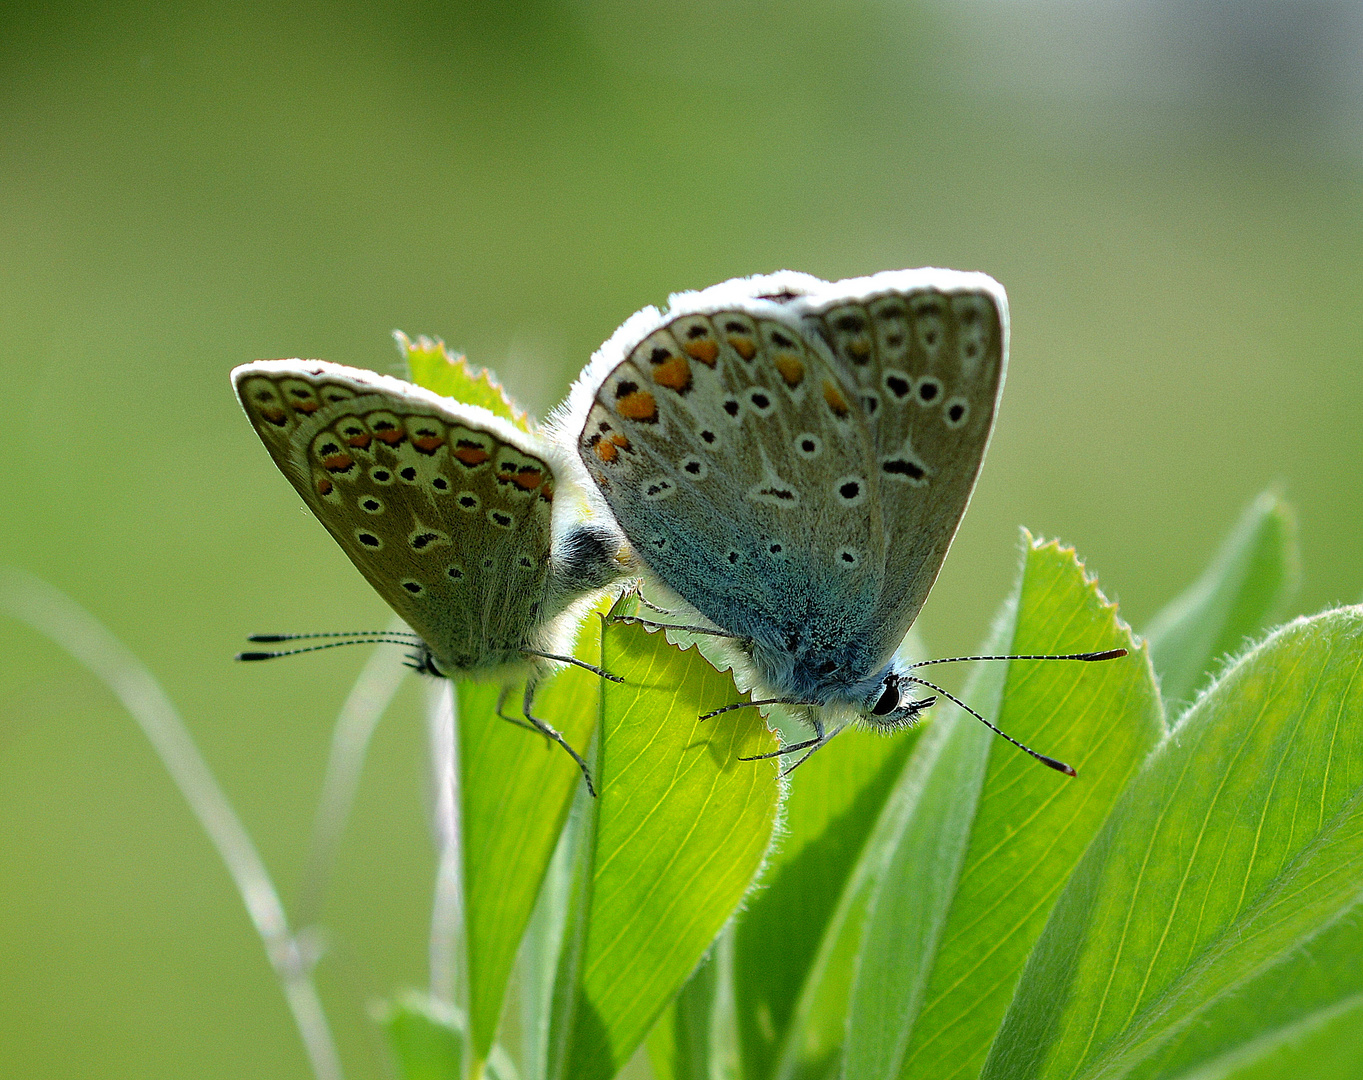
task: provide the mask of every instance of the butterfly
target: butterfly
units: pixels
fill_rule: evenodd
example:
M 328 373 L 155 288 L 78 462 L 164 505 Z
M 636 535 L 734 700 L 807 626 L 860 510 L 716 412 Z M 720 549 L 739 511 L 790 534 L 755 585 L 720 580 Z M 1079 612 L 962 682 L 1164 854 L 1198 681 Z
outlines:
M 525 679 L 523 714 L 530 725 L 561 745 L 578 763 L 592 788 L 587 765 L 555 729 L 531 713 L 536 683 L 556 664 L 575 664 L 613 678 L 569 655 L 581 615 L 603 589 L 630 571 L 630 549 L 612 526 L 582 517 L 573 477 L 580 474 L 570 456 L 542 435 L 522 429 L 483 408 L 450 400 L 401 380 L 327 362 L 295 359 L 253 362 L 232 370 L 232 383 L 249 420 L 279 468 L 371 585 L 416 633 L 411 666 L 429 675 L 501 681 L 500 716 L 509 685 Z M 329 635 L 354 640 L 382 640 L 386 634 Z M 305 635 L 260 635 L 252 640 L 277 641 Z M 265 659 L 282 653 L 246 653 L 243 659 Z
M 1009 318 L 1004 288 L 985 274 L 917 268 L 830 283 L 793 271 L 744 279 L 670 297 L 667 313 L 648 307 L 628 320 L 592 359 L 554 423 L 562 438 L 570 439 L 603 501 L 652 576 L 707 620 L 690 630 L 734 639 L 762 700 L 746 703 L 791 705 L 815 735 L 780 752 L 813 751 L 849 722 L 885 730 L 912 724 L 936 697 L 912 698 L 915 686 L 951 694 L 915 675 L 897 651 L 928 595 L 967 507 L 990 439 L 1007 365 Z M 1021 747 L 1062 772 L 1069 766 Z M 1118 652 L 1066 656 L 1101 660 Z

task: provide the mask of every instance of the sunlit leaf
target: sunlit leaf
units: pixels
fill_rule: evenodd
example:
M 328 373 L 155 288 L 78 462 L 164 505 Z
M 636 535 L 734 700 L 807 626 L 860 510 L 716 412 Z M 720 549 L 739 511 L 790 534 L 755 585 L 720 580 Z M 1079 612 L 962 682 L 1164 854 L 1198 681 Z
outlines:
M 555 961 L 550 994 L 544 1077 L 554 1080 L 569 1080 L 572 1074 L 568 1070 L 575 1032 L 574 1028 L 580 994 L 580 984 L 588 938 L 596 829 L 598 820 L 599 800 L 586 794 L 585 785 L 578 791 L 565 835 L 567 843 L 567 874 L 562 882 L 559 900 L 563 930 L 557 941 L 558 955 Z M 600 731 L 593 740 L 587 758 L 595 776 L 600 776 Z
M 924 740 L 917 753 L 925 756 L 941 742 L 940 759 L 923 767 L 922 793 L 872 902 L 850 1014 L 845 1076 L 860 1078 L 912 1077 L 933 1080 L 977 1075 L 1027 957 L 1060 888 L 1144 756 L 1163 732 L 1158 697 L 1148 659 L 1069 549 L 1027 537 L 1019 590 L 996 631 L 993 647 L 1018 654 L 1066 653 L 1126 647 L 1132 655 L 1100 663 L 1015 661 L 984 673 L 969 693 L 1009 735 L 1077 767 L 1079 776 L 1071 780 L 1043 766 L 960 713 Z M 982 764 L 983 779 L 974 805 L 968 794 Z M 988 764 L 974 756 L 978 746 Z
M 782 836 L 763 875 L 761 888 L 750 898 L 735 930 L 734 976 L 744 1076 L 752 1080 L 773 1076 L 797 1003 L 813 967 L 844 888 L 890 790 L 919 734 L 916 729 L 890 738 L 855 730 L 843 732 L 791 774 L 784 811 Z M 819 996 L 822 1009 L 830 1013 L 828 1024 L 841 1030 L 851 972 L 843 965 L 831 970 L 821 965 L 815 978 L 840 977 L 845 991 L 841 1001 L 829 986 Z
M 646 1048 L 654 1080 L 683 1080 L 691 1075 L 691 1071 L 682 1059 L 688 1045 L 694 1042 L 684 1027 L 686 1020 L 678 1021 L 676 998 L 664 1010 L 646 1039 Z M 703 977 L 703 964 L 693 975 L 678 996 L 686 994 L 696 980 Z
M 1363 712 L 1363 608 L 1348 608 L 1291 623 L 1241 658 L 1187 713 L 1137 776 L 1066 888 L 1035 950 L 984 1073 L 991 1080 L 1043 1077 L 1117 1078 L 1236 1075 L 1213 1070 L 1238 1048 L 1250 1060 L 1255 1046 L 1298 1027 L 1303 1038 L 1313 1026 L 1325 1051 L 1340 1035 L 1327 1014 L 1354 1010 L 1363 987 Z M 1300 1061 L 1301 1042 L 1281 1041 L 1282 1061 Z M 1309 1070 L 1275 1075 L 1321 1075 Z
M 647 1039 L 648 1058 L 656 1080 L 724 1080 L 738 1075 L 735 1010 L 732 973 L 733 963 L 732 923 L 716 942 L 653 1027 Z
M 605 633 L 604 665 L 626 679 L 625 683 L 604 685 L 599 762 L 601 795 L 595 803 L 596 829 L 591 851 L 589 913 L 578 971 L 577 993 L 560 1022 L 569 1033 L 558 1076 L 579 1080 L 607 1080 L 626 1063 L 663 1010 L 694 969 L 751 884 L 770 844 L 778 801 L 777 763 L 738 760 L 777 748 L 775 740 L 756 710 L 740 710 L 706 722 L 698 715 L 738 699 L 729 673 L 716 671 L 693 647 L 684 651 L 636 626 L 610 625 Z
M 850 993 L 843 1071 L 844 1077 L 894 1077 L 922 997 L 958 878 L 985 761 L 986 737 L 958 716 L 935 723 L 921 741 L 895 797 L 894 811 L 899 823 L 886 834 L 885 862 L 869 894 L 861 944 Z
M 1363 1040 L 1359 1036 L 1363 1018 L 1363 993 L 1303 1016 L 1299 1020 L 1271 1030 L 1185 1072 L 1170 1074 L 1170 1080 L 1281 1080 L 1285 1077 L 1308 1077 L 1312 1080 L 1354 1080 L 1363 1074 Z
M 1156 615 L 1146 631 L 1152 659 L 1170 715 L 1188 702 L 1215 667 L 1219 658 L 1240 651 L 1246 639 L 1258 634 L 1279 613 L 1298 585 L 1300 575 L 1295 513 L 1275 489 L 1262 493 L 1246 510 L 1199 580 Z
M 522 1075 L 528 1080 L 540 1080 L 547 1075 L 551 1018 L 555 983 L 563 948 L 573 871 L 573 862 L 579 839 L 574 825 L 583 814 L 571 814 L 568 823 L 561 833 L 520 947 L 517 976 L 518 1030 L 518 1058 Z M 588 799 L 584 786 L 579 786 L 577 800 Z
M 807 986 L 779 1080 L 819 1080 L 826 1076 L 886 1075 L 901 1056 L 932 960 L 932 940 L 945 918 L 978 799 L 992 735 L 974 719 L 945 710 L 931 720 L 895 784 L 845 890 L 816 970 L 823 982 Z M 997 714 L 1006 672 L 1002 666 L 980 665 L 972 674 L 965 696 L 990 714 Z M 1005 648 L 1015 622 L 1016 593 L 1005 605 L 983 652 L 996 654 Z M 894 939 L 892 957 L 872 957 L 868 953 L 883 946 L 867 936 L 888 934 Z M 884 887 L 915 871 L 918 879 L 913 889 Z M 845 1019 L 832 1011 L 842 1005 Z M 850 1035 L 850 1049 L 841 1044 Z M 899 911 L 905 920 L 896 926 Z
M 470 1036 L 476 1061 L 484 1060 L 494 1039 L 512 965 L 582 773 L 569 755 L 543 737 L 503 720 L 495 711 L 501 688 L 496 684 L 461 681 L 458 691 Z M 578 666 L 559 671 L 537 692 L 533 711 L 560 731 L 580 753 L 587 747 L 598 711 L 601 678 Z M 599 618 L 586 620 L 578 650 L 582 656 L 599 655 Z M 508 717 L 520 717 L 520 693 L 510 694 L 504 712 Z
M 892 797 L 862 851 L 861 857 L 846 881 L 842 896 L 830 919 L 797 1000 L 772 1072 L 780 1080 L 823 1080 L 840 1074 L 846 1026 L 846 1015 L 867 911 L 889 842 L 881 838 L 897 836 L 902 815 L 897 812 L 901 805 Z
M 479 369 L 475 372 L 462 354 L 450 353 L 442 341 L 422 336 L 412 340 L 400 331 L 394 331 L 394 337 L 409 368 L 412 382 L 435 393 L 469 404 L 480 406 L 524 429 L 528 429 L 527 413 L 518 408 L 488 369 Z
M 390 1006 L 384 1023 L 401 1080 L 457 1080 L 460 1076 L 460 1058 L 463 1038 L 459 1026 L 447 1007 L 443 1007 L 422 995 L 407 994 Z

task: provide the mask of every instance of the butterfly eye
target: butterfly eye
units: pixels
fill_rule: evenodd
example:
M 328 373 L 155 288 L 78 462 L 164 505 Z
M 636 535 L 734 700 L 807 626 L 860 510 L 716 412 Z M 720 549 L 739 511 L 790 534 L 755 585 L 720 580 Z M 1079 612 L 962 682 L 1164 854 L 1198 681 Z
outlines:
M 898 707 L 900 700 L 900 695 L 897 680 L 887 678 L 880 696 L 871 710 L 873 715 L 883 716 L 888 714 Z

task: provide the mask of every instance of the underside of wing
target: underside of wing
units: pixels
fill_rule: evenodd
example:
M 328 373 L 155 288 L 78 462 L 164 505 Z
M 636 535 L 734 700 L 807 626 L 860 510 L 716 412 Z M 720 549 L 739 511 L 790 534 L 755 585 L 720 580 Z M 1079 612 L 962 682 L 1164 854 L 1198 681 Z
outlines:
M 574 433 L 580 458 L 639 556 L 668 586 L 723 629 L 766 640 L 805 635 L 810 627 L 843 635 L 848 623 L 839 616 L 868 611 L 882 567 L 884 530 L 864 472 L 870 453 L 868 437 L 846 388 L 788 311 L 800 288 L 812 289 L 817 280 L 792 274 L 776 299 L 754 298 L 737 283 L 678 297 L 665 317 L 650 309 L 629 321 L 598 353 L 580 383 Z
M 831 285 L 792 304 L 811 331 L 826 344 L 848 380 L 858 388 L 858 403 L 874 439 L 874 464 L 887 531 L 884 588 L 877 601 L 875 625 L 883 631 L 888 649 L 898 644 L 923 605 L 968 504 L 989 441 L 1007 364 L 1008 308 L 1003 288 L 987 275 L 935 269 L 888 272 Z
M 235 369 L 232 381 L 248 417 L 282 471 L 370 583 L 429 645 L 442 671 L 474 671 L 513 660 L 539 624 L 549 560 L 554 474 L 541 441 L 477 407 L 460 405 L 399 380 L 319 361 L 262 361 Z

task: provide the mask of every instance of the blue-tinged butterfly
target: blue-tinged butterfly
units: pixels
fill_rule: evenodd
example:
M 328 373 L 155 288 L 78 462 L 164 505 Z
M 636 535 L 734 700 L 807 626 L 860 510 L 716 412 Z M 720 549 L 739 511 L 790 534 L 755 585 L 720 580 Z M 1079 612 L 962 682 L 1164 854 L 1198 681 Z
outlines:
M 735 640 L 764 704 L 788 705 L 812 727 L 814 737 L 780 751 L 814 750 L 850 721 L 885 730 L 913 723 L 936 698 L 912 698 L 916 685 L 946 695 L 895 654 L 929 593 L 969 501 L 990 438 L 1007 364 L 1009 323 L 1005 290 L 986 274 L 919 268 L 830 283 L 791 272 L 737 280 L 671 298 L 666 314 L 649 307 L 634 316 L 596 353 L 555 422 L 560 437 L 571 440 L 604 502 L 652 576 L 707 620 L 690 628 Z M 1125 654 L 1114 650 L 1055 658 L 1097 661 Z M 1022 747 L 1054 768 L 1073 774 L 1069 766 Z
M 430 675 L 501 681 L 505 690 L 524 680 L 523 714 L 530 724 L 565 748 L 592 784 L 586 765 L 555 729 L 531 713 L 536 683 L 557 664 L 583 664 L 569 655 L 582 614 L 602 589 L 631 570 L 631 554 L 613 526 L 585 518 L 579 471 L 566 450 L 477 406 L 463 404 L 394 378 L 320 361 L 276 360 L 246 364 L 232 371 L 232 384 L 249 419 L 277 465 L 368 581 L 414 631 L 412 666 Z M 343 639 L 317 648 L 391 637 L 380 634 L 319 635 Z M 306 635 L 257 635 L 255 641 L 283 641 Z M 267 659 L 288 652 L 243 653 L 241 659 Z

